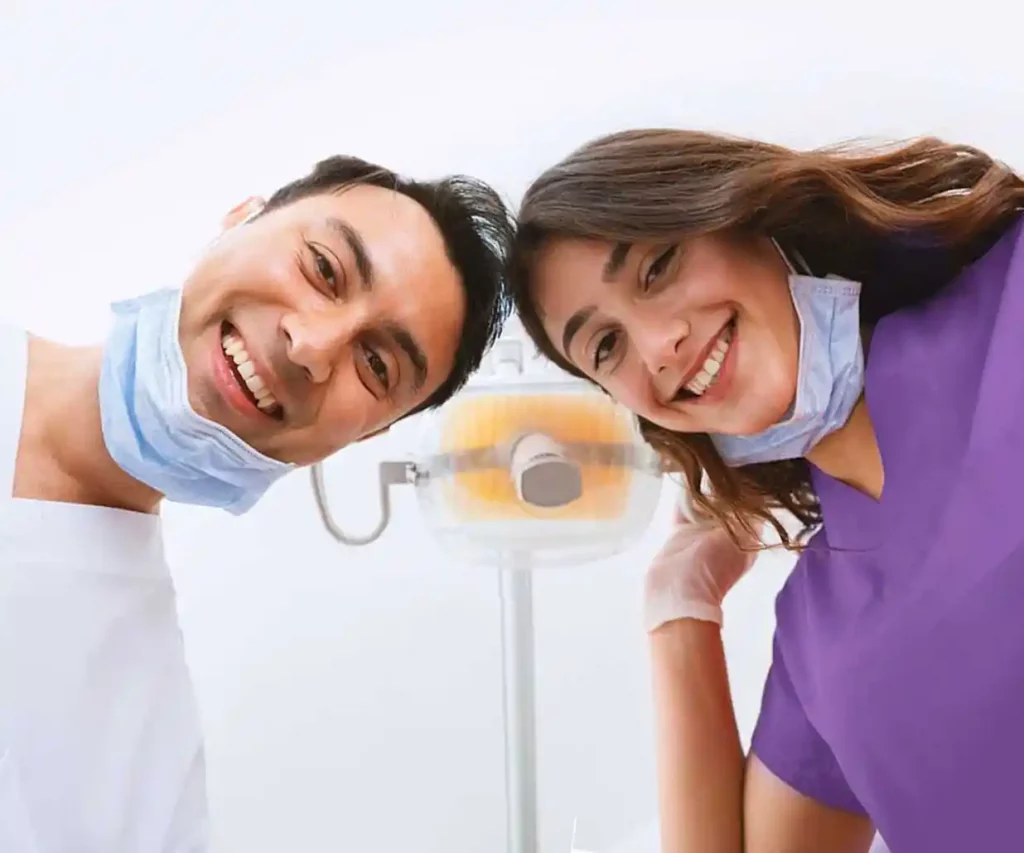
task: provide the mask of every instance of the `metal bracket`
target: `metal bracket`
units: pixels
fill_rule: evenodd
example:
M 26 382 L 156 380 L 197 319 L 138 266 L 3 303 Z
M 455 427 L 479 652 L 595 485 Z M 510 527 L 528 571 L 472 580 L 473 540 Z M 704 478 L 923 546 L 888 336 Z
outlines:
M 390 486 L 415 482 L 416 466 L 411 462 L 385 461 L 379 464 L 379 490 L 381 515 L 378 524 L 369 534 L 360 537 L 345 533 L 334 520 L 329 507 L 323 475 L 322 462 L 311 466 L 311 481 L 317 505 L 323 523 L 328 532 L 338 541 L 350 546 L 360 546 L 368 544 L 379 538 L 389 523 L 391 511 L 390 500 Z

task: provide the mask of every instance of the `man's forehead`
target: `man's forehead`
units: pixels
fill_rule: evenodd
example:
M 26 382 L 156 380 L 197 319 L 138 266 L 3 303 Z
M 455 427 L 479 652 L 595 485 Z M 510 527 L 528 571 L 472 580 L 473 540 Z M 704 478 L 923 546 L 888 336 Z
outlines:
M 340 225 L 354 232 L 361 240 L 384 274 L 404 279 L 412 274 L 423 277 L 450 273 L 453 269 L 441 230 L 429 212 L 413 199 L 390 189 L 362 185 L 349 188 L 340 193 L 311 197 L 302 214 L 301 227 L 324 228 L 338 235 L 341 231 Z
M 397 225 L 434 229 L 434 222 L 427 210 L 415 200 L 395 190 L 371 185 L 356 185 L 311 197 L 311 208 L 322 214 L 339 216 L 363 227 L 388 233 Z

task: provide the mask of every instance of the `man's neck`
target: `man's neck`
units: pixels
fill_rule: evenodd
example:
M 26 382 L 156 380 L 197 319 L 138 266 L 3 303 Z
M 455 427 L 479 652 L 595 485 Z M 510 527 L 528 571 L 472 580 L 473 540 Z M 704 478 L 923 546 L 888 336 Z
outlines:
M 98 393 L 102 347 L 68 347 L 31 337 L 22 442 L 28 465 L 19 458 L 19 481 L 15 488 L 19 496 L 113 507 L 147 513 L 157 511 L 162 496 L 125 473 L 110 456 L 103 438 Z

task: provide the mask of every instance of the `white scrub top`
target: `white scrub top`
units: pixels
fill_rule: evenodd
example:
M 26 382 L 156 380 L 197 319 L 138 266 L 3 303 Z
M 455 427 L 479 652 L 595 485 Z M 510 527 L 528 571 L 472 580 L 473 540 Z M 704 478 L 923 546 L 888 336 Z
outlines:
M 15 456 L 21 427 L 27 365 L 27 336 L 24 331 L 0 327 L 0 850 L 4 853 L 197 853 L 206 849 L 207 820 L 204 757 L 197 711 L 177 619 L 174 587 L 164 557 L 159 516 L 91 506 L 12 499 Z

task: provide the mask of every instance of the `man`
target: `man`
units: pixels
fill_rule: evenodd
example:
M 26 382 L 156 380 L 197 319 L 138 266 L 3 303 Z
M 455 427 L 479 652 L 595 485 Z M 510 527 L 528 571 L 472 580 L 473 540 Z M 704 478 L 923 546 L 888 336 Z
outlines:
M 504 263 L 513 228 L 511 216 L 493 191 L 468 177 L 420 184 L 358 159 L 337 157 L 263 201 L 251 200 L 230 213 L 223 236 L 209 248 L 180 290 L 159 291 L 115 306 L 115 329 L 101 348 L 67 348 L 9 328 L 0 333 L 0 849 L 12 853 L 74 851 L 189 853 L 207 849 L 203 749 L 176 619 L 173 589 L 163 556 L 157 507 L 165 498 L 244 513 L 286 471 L 322 460 L 344 446 L 385 430 L 398 419 L 444 402 L 469 379 L 505 318 Z

